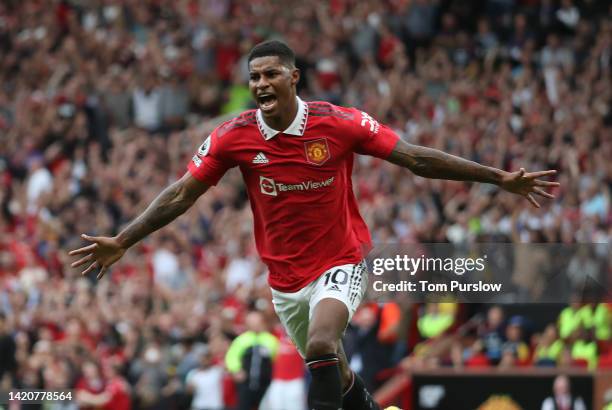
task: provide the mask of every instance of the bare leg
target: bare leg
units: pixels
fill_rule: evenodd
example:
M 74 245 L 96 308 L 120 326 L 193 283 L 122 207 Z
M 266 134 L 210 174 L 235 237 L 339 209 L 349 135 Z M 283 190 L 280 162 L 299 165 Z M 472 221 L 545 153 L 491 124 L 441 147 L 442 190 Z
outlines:
M 308 339 L 306 349 L 306 356 L 308 357 L 326 354 L 337 354 L 340 340 L 348 322 L 348 309 L 341 301 L 331 298 L 327 298 L 321 300 L 316 306 L 312 317 L 310 321 L 308 332 Z
M 348 321 L 349 313 L 345 303 L 332 298 L 325 298 L 317 303 L 310 321 L 306 349 L 306 360 L 312 376 L 312 382 L 309 389 L 308 398 L 310 409 L 317 410 L 339 410 L 342 406 L 342 387 L 344 378 L 341 374 L 338 351 L 341 344 L 340 340 Z

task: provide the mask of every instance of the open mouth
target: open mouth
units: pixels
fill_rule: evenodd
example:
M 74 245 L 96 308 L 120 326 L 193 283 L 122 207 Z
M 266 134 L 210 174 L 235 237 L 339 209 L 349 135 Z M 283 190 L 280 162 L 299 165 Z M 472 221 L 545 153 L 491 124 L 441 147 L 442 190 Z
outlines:
M 277 102 L 276 96 L 272 94 L 262 94 L 257 97 L 257 101 L 259 106 L 261 110 L 267 112 L 272 110 L 275 106 Z

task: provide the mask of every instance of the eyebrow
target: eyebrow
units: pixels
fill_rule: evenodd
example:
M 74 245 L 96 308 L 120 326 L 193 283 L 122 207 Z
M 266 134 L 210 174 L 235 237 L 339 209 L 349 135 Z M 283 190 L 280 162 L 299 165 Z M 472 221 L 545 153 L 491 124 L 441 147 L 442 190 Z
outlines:
M 283 71 L 282 68 L 275 67 L 272 67 L 268 68 L 264 68 L 260 70 L 255 70 L 249 69 L 249 74 L 262 73 L 260 72 L 266 73 L 275 72 L 279 72 Z

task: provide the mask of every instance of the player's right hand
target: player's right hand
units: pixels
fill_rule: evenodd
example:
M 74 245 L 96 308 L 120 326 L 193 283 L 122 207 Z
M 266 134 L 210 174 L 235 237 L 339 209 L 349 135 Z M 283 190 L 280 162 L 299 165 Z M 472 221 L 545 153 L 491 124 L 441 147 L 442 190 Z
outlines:
M 119 243 L 115 237 L 93 237 L 82 233 L 81 238 L 93 243 L 92 244 L 70 251 L 69 255 L 73 256 L 78 255 L 84 255 L 82 258 L 72 263 L 70 267 L 78 267 L 85 264 L 90 263 L 88 267 L 81 274 L 85 275 L 97 268 L 101 268 L 96 278 L 100 280 L 109 267 L 123 256 L 126 251 Z

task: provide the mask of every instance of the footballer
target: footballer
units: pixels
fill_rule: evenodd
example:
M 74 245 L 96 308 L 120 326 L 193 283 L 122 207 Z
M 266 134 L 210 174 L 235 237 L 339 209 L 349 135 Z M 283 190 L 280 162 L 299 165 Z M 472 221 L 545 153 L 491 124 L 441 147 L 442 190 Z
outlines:
M 559 184 L 539 179 L 554 174 L 554 170 L 527 173 L 524 169 L 509 172 L 475 163 L 434 149 L 408 144 L 390 129 L 359 109 L 339 107 L 326 102 L 304 102 L 297 95 L 296 86 L 300 78 L 293 51 L 281 41 L 268 41 L 255 46 L 248 55 L 249 87 L 258 109 L 247 111 L 216 128 L 203 142 L 193 157 L 184 176 L 163 190 L 147 209 L 113 238 L 82 235 L 90 244 L 69 253 L 83 256 L 71 266 L 88 265 L 83 274 L 98 270 L 98 279 L 135 243 L 169 223 L 189 209 L 201 195 L 218 182 L 229 168 L 239 167 L 245 182 L 254 218 L 254 232 L 257 249 L 268 269 L 274 307 L 284 327 L 305 360 L 312 376 L 308 394 L 309 410 L 351 410 L 380 409 L 357 376 L 350 370 L 341 343 L 342 334 L 365 293 L 368 277 L 364 259 L 370 247 L 370 233 L 359 212 L 351 181 L 354 154 L 370 155 L 404 167 L 421 177 L 490 183 L 510 192 L 521 195 L 538 208 L 535 195 L 553 198 L 545 189 Z

